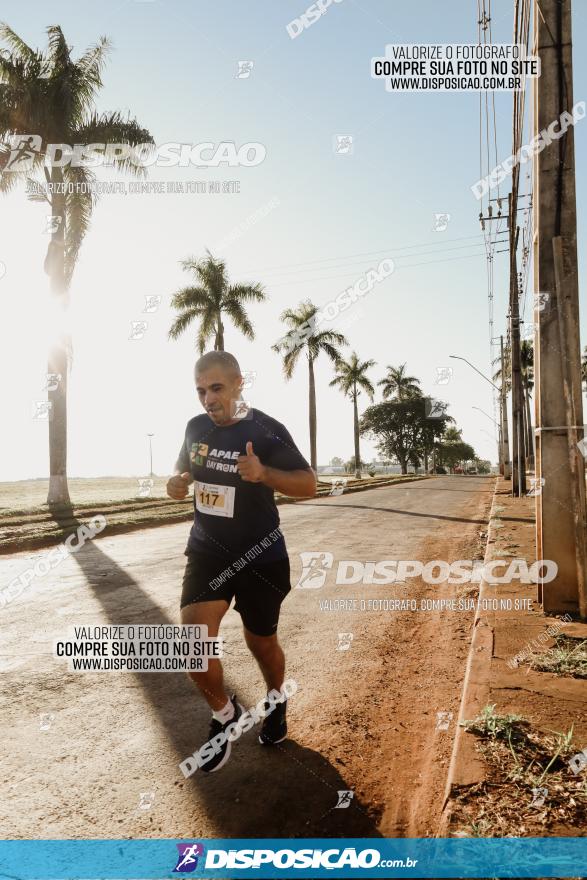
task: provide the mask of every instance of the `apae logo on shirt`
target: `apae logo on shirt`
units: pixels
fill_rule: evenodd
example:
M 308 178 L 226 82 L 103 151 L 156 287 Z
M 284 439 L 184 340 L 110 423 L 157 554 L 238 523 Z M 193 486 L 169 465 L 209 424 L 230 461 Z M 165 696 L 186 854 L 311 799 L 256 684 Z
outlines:
M 192 443 L 190 455 L 190 461 L 197 465 L 204 465 L 204 460 L 208 453 L 208 445 L 200 443 Z
M 210 451 L 206 467 L 224 472 L 237 473 L 238 469 L 236 461 L 241 454 L 239 450 L 226 450 L 215 448 Z
M 190 456 L 190 460 L 193 464 L 211 469 L 234 473 L 238 471 L 236 461 L 241 454 L 239 450 L 226 450 L 218 448 L 209 449 L 209 444 L 198 443 L 194 442 L 191 446 Z

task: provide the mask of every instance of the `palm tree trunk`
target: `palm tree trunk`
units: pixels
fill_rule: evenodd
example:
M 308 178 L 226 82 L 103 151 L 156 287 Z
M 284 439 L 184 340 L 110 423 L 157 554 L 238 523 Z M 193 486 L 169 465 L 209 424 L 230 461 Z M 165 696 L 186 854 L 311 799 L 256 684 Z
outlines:
M 214 351 L 224 351 L 224 326 L 221 317 L 221 313 L 218 313 L 217 326 L 215 339 Z
M 316 404 L 315 378 L 314 374 L 313 361 L 312 357 L 308 354 L 309 374 L 309 421 L 310 439 L 311 461 L 311 466 L 317 474 L 317 427 Z
M 56 378 L 49 384 L 48 397 L 49 458 L 50 470 L 47 504 L 53 506 L 71 506 L 67 478 L 67 380 L 69 339 L 66 333 L 60 329 L 57 338 L 51 340 L 48 361 L 48 372 Z M 52 198 L 52 215 L 60 218 L 57 228 L 52 234 L 45 264 L 45 270 L 49 276 L 51 293 L 54 299 L 55 309 L 59 314 L 65 314 L 68 303 L 68 292 L 65 277 L 64 238 L 66 217 L 64 195 L 55 191 L 60 188 L 55 186 Z M 54 168 L 51 175 L 52 183 L 62 183 L 63 178 L 61 169 Z
M 357 395 L 356 382 L 354 388 L 353 402 L 354 420 L 354 436 L 355 458 L 355 475 L 356 479 L 361 479 L 361 471 L 360 446 L 359 431 L 359 424 L 357 400 Z

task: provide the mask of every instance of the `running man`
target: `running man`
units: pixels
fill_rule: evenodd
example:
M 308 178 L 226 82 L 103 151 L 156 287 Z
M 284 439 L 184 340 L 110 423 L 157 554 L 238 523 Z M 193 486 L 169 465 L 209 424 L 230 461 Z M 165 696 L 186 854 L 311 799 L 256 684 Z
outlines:
M 189 420 L 173 476 L 167 482 L 167 494 L 176 501 L 187 497 L 189 483 L 194 482 L 194 519 L 185 553 L 187 559 L 181 598 L 181 623 L 207 626 L 209 637 L 215 637 L 233 598 L 243 623 L 245 641 L 260 668 L 269 691 L 280 691 L 284 681 L 285 656 L 276 636 L 281 603 L 291 589 L 289 560 L 274 498 L 274 489 L 293 497 L 313 497 L 316 491 L 316 475 L 282 424 L 258 410 L 243 408 L 241 393 L 243 378 L 236 357 L 226 352 L 215 351 L 202 355 L 195 365 L 196 394 L 206 412 Z M 243 711 L 235 695 L 229 696 L 224 689 L 221 661 L 210 658 L 207 671 L 189 673 L 212 711 L 209 741 L 236 722 Z M 274 745 L 286 739 L 286 701 L 276 703 L 263 722 L 259 740 L 262 745 Z M 229 740 L 200 767 L 207 773 L 220 769 L 229 758 L 231 745 Z

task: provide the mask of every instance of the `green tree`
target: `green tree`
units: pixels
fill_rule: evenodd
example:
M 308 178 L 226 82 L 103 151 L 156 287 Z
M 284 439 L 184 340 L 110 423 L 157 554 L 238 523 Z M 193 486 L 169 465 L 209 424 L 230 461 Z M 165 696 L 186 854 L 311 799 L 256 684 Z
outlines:
M 374 397 L 375 389 L 366 374 L 368 370 L 375 366 L 375 361 L 371 360 L 361 362 L 354 351 L 348 361 L 341 360 L 336 364 L 337 374 L 329 385 L 338 387 L 344 394 L 352 400 L 353 405 L 354 442 L 356 467 L 355 476 L 359 480 L 361 476 L 360 441 L 358 406 L 358 398 L 362 389 L 372 402 Z
M 421 396 L 420 383 L 416 377 L 406 375 L 406 365 L 405 363 L 397 367 L 387 366 L 387 373 L 384 379 L 380 380 L 377 384 L 383 387 L 382 395 L 385 400 L 394 396 L 397 400 L 404 400 L 414 396 Z
M 316 314 L 319 308 L 309 300 L 300 303 L 297 309 L 286 309 L 279 318 L 289 327 L 286 334 L 272 346 L 272 350 L 283 355 L 283 372 L 286 380 L 290 380 L 301 356 L 304 355 L 308 364 L 309 386 L 309 425 L 312 469 L 317 470 L 317 425 L 314 363 L 322 352 L 336 365 L 341 359 L 340 347 L 349 344 L 343 334 L 328 330 L 319 330 L 316 324 Z M 304 328 L 310 328 L 307 333 Z
M 245 309 L 245 304 L 252 302 L 261 302 L 267 299 L 261 284 L 230 284 L 227 277 L 225 261 L 212 257 L 210 252 L 206 251 L 207 256 L 201 260 L 191 257 L 181 262 L 182 269 L 194 275 L 195 285 L 183 288 L 175 293 L 171 300 L 171 306 L 179 312 L 168 333 L 171 339 L 177 339 L 193 321 L 199 320 L 199 325 L 196 343 L 200 354 L 204 352 L 209 339 L 214 335 L 214 351 L 224 351 L 224 330 L 223 315 L 228 316 L 239 331 L 250 340 L 255 338 L 253 327 Z
M 455 442 L 445 442 L 440 445 L 440 452 L 442 464 L 448 467 L 452 472 L 457 465 L 468 461 L 473 461 L 476 457 L 476 453 L 472 446 L 460 440 Z
M 427 398 L 427 410 L 429 413 L 432 409 L 442 414 L 444 418 L 428 417 L 425 421 L 422 429 L 421 444 L 419 452 L 424 464 L 425 472 L 428 473 L 428 464 L 430 455 L 438 449 L 438 445 L 446 433 L 454 431 L 450 426 L 455 420 L 446 414 L 446 405 L 438 401 L 433 401 Z M 460 431 L 456 434 L 460 439 Z
M 50 345 L 47 373 L 62 377 L 48 389 L 50 478 L 47 503 L 51 505 L 70 505 L 67 477 L 67 377 L 70 361 L 71 341 L 66 331 L 64 316 L 69 304 L 69 287 L 82 242 L 88 230 L 96 199 L 92 186 L 96 178 L 87 166 L 62 163 L 49 146 L 55 144 L 82 145 L 111 143 L 132 145 L 153 143 L 153 138 L 135 119 L 123 118 L 119 112 L 96 113 L 93 102 L 103 85 L 102 72 L 111 44 L 104 36 L 74 61 L 61 28 L 55 25 L 47 28 L 48 48 L 44 52 L 32 49 L 7 24 L 0 24 L 0 39 L 9 47 L 0 51 L 0 168 L 0 193 L 8 193 L 19 181 L 28 180 L 37 183 L 38 192 L 28 198 L 47 204 L 51 214 L 51 234 L 44 266 L 60 327 Z M 144 168 L 123 155 L 112 159 L 114 167 L 144 175 Z M 43 193 L 34 177 L 35 171 L 43 174 L 47 192 Z
M 457 428 L 453 426 L 447 426 L 446 430 L 444 431 L 443 438 L 444 443 L 448 444 L 460 442 L 462 439 L 462 430 Z
M 429 419 L 429 402 L 426 398 L 414 396 L 400 401 L 389 401 L 369 407 L 362 416 L 360 424 L 361 434 L 370 435 L 376 439 L 379 451 L 386 457 L 393 457 L 400 465 L 402 474 L 407 474 L 408 463 L 420 458 L 420 453 L 424 446 L 426 431 L 433 429 L 439 436 L 452 419 L 446 413 L 445 404 L 438 418 Z

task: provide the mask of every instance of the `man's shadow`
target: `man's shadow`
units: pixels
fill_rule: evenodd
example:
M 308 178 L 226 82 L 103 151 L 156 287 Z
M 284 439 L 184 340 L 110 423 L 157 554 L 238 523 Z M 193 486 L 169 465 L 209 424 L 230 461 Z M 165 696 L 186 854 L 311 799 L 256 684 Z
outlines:
M 186 780 L 179 769 L 179 762 L 199 748 L 208 738 L 210 711 L 184 672 L 172 673 L 131 673 L 156 712 L 161 726 L 178 757 L 171 767 L 160 767 L 160 772 L 176 775 L 179 787 L 190 786 L 198 793 L 198 804 L 203 805 L 202 825 L 212 824 L 228 837 L 381 837 L 376 826 L 376 818 L 354 794 L 348 807 L 337 807 L 340 792 L 349 791 L 349 785 L 327 759 L 315 751 L 290 740 L 271 748 L 263 747 L 257 742 L 258 724 L 234 744 L 230 762 L 217 773 L 207 775 L 200 770 Z M 141 588 L 135 579 L 100 549 L 99 539 L 87 542 L 73 556 L 110 624 L 177 624 L 180 618 L 171 619 Z M 141 766 L 149 766 L 154 758 L 146 752 L 141 760 Z M 232 693 L 229 667 L 226 677 L 226 688 Z M 193 832 L 198 830 L 198 814 L 194 813 Z M 78 526 L 83 523 L 73 517 Z

